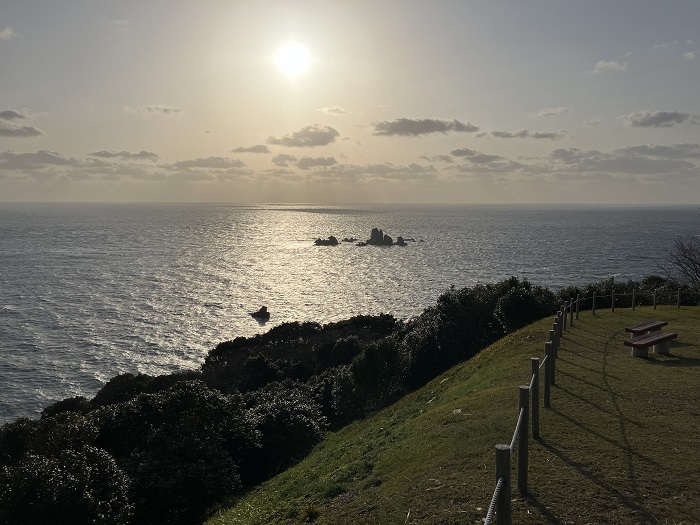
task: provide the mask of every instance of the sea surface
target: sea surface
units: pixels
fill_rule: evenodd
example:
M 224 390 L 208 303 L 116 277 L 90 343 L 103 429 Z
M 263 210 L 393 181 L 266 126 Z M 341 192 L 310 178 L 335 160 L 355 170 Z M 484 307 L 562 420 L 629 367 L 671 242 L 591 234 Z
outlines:
M 199 367 L 209 350 L 221 341 L 261 333 L 285 321 L 336 321 L 360 314 L 390 313 L 402 319 L 417 315 L 451 285 L 460 287 L 493 282 L 514 275 L 554 289 L 573 284 L 585 284 L 612 276 L 622 281 L 658 274 L 676 235 L 697 234 L 700 212 L 696 207 L 654 208 L 620 207 L 487 206 L 269 205 L 247 206 L 184 204 L 0 204 L 0 424 L 22 416 L 37 417 L 42 408 L 55 401 L 78 395 L 92 397 L 110 378 L 122 372 L 160 374 Z M 330 236 L 368 239 L 373 226 L 392 236 L 416 240 L 403 247 L 360 247 L 348 242 L 334 247 L 315 246 L 313 240 Z M 265 304 L 272 314 L 268 323 L 259 323 L 248 314 Z

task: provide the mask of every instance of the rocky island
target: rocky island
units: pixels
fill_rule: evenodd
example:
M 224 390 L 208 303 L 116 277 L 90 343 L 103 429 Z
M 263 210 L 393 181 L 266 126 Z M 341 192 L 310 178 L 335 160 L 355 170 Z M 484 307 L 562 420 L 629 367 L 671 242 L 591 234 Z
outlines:
M 355 246 L 364 246 L 368 245 L 379 246 L 390 246 L 394 245 L 401 246 L 407 246 L 407 241 L 416 241 L 413 239 L 405 239 L 401 236 L 398 236 L 395 242 L 391 236 L 384 233 L 382 229 L 373 228 L 369 240 L 362 242 L 357 242 Z M 320 246 L 334 246 L 339 244 L 339 243 L 336 237 L 331 235 L 326 239 L 317 238 L 314 242 L 315 245 Z M 357 239 L 353 237 L 347 237 L 342 240 L 348 243 L 357 241 Z

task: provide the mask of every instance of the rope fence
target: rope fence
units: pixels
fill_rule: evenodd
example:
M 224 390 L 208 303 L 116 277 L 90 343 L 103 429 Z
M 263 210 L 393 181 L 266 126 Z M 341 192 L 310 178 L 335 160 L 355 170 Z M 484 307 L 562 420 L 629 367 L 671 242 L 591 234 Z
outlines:
M 582 297 L 578 294 L 567 303 L 563 303 L 553 319 L 552 328 L 548 334 L 549 340 L 544 343 L 544 358 L 531 357 L 532 372 L 529 385 L 519 385 L 519 411 L 514 433 L 510 444 L 499 444 L 495 445 L 496 459 L 496 484 L 484 523 L 488 525 L 492 525 L 495 517 L 497 525 L 512 525 L 511 492 L 511 455 L 517 449 L 517 490 L 523 495 L 527 493 L 528 455 L 528 440 L 530 420 L 532 425 L 531 435 L 533 439 L 539 439 L 540 426 L 539 403 L 540 368 L 544 367 L 543 394 L 542 405 L 546 408 L 550 408 L 551 398 L 551 386 L 556 385 L 556 362 L 561 339 L 564 332 L 573 327 L 578 320 L 581 307 L 589 304 L 594 316 L 596 308 L 606 307 L 615 312 L 616 300 L 619 306 L 629 307 L 633 310 L 643 302 L 656 308 L 658 304 L 672 305 L 675 298 L 675 305 L 680 309 L 682 293 L 680 289 L 675 293 L 659 293 L 656 289 L 652 292 L 638 292 L 633 289 L 631 293 L 616 294 L 614 287 L 608 295 L 598 295 L 594 291 L 590 297 Z M 688 294 L 695 298 L 697 294 Z

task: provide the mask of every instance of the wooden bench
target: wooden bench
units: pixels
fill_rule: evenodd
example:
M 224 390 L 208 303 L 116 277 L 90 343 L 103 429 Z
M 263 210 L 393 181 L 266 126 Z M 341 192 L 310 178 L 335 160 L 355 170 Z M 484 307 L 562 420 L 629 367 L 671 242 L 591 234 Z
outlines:
M 669 324 L 665 321 L 648 320 L 638 324 L 630 326 L 625 328 L 625 331 L 631 333 L 630 338 L 632 339 L 636 337 L 650 332 L 654 332 Z
M 676 333 L 657 331 L 634 337 L 624 341 L 624 345 L 632 347 L 631 355 L 634 357 L 648 357 L 648 348 L 652 347 L 655 354 L 669 354 L 670 350 L 670 341 L 678 336 Z

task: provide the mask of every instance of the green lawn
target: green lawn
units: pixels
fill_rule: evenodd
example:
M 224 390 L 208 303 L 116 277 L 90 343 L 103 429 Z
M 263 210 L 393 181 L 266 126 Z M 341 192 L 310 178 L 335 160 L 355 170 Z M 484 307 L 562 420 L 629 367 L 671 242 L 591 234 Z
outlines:
M 598 310 L 595 317 L 585 311 L 563 339 L 550 409 L 541 409 L 541 440 L 530 440 L 529 496 L 520 496 L 513 481 L 513 523 L 637 524 L 641 523 L 688 524 L 700 522 L 700 308 L 648 307 L 636 309 Z M 495 484 L 494 445 L 510 442 L 518 415 L 518 385 L 529 383 L 530 357 L 542 357 L 545 338 L 553 320 L 547 318 L 501 340 L 474 358 L 454 368 L 386 410 L 331 435 L 298 465 L 232 502 L 210 520 L 208 524 L 457 524 L 482 523 Z M 651 318 L 669 321 L 665 330 L 679 333 L 669 356 L 630 357 L 630 348 L 623 346 L 625 326 Z

